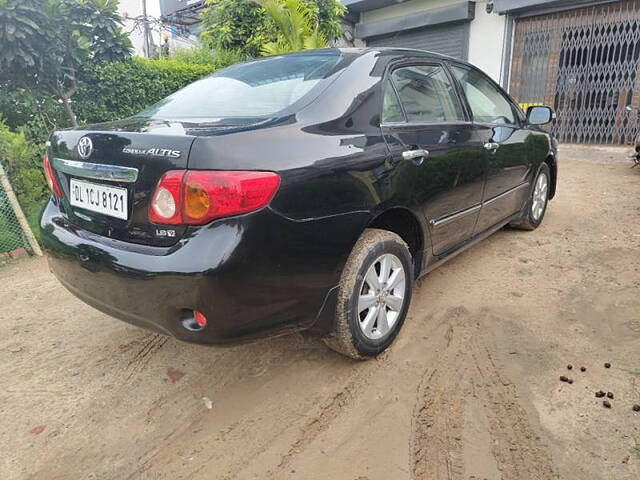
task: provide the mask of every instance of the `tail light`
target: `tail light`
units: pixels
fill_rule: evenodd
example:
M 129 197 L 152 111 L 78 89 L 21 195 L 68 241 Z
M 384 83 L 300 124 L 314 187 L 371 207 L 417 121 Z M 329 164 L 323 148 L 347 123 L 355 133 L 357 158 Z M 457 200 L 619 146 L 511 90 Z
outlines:
M 43 167 L 46 180 L 49 188 L 53 194 L 57 197 L 62 197 L 62 193 L 55 174 L 47 155 L 43 156 Z
M 175 170 L 165 173 L 158 183 L 152 198 L 148 219 L 153 223 L 169 224 L 202 225 L 216 219 L 248 213 L 260 209 L 268 204 L 280 185 L 280 179 L 277 174 L 270 172 L 236 171 L 194 171 Z

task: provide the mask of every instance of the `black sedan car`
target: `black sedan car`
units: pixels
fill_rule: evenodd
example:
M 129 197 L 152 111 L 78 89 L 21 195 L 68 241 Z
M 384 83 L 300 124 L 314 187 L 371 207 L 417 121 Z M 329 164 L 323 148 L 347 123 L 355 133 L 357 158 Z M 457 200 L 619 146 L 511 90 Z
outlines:
M 505 225 L 531 230 L 539 226 L 556 188 L 556 142 L 539 126 L 551 122 L 554 114 L 548 107 L 531 107 L 526 116 L 498 85 L 471 64 L 419 50 L 369 48 L 307 51 L 235 65 L 195 82 L 139 114 L 125 120 L 54 132 L 43 164 L 52 195 L 41 217 L 41 232 L 51 269 L 63 285 L 85 302 L 117 318 L 186 341 L 219 344 L 304 330 L 324 338 L 329 347 L 355 358 L 368 358 L 386 349 L 398 334 L 409 308 L 414 280 Z

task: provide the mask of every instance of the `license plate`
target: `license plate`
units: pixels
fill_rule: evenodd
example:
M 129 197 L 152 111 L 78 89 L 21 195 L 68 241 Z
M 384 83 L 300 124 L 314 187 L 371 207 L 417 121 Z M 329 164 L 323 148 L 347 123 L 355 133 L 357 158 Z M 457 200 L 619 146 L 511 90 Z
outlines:
M 122 219 L 127 220 L 128 214 L 128 206 L 127 189 L 118 187 L 109 186 L 72 179 L 70 181 L 70 204 L 75 207 L 80 207 L 87 210 Z

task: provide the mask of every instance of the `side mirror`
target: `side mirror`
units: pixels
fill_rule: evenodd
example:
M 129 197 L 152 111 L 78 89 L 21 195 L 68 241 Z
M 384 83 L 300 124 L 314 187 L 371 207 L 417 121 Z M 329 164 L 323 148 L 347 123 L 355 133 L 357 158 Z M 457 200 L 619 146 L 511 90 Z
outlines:
M 552 122 L 556 117 L 554 111 L 550 107 L 544 106 L 532 106 L 527 109 L 527 122 L 531 125 L 545 125 Z

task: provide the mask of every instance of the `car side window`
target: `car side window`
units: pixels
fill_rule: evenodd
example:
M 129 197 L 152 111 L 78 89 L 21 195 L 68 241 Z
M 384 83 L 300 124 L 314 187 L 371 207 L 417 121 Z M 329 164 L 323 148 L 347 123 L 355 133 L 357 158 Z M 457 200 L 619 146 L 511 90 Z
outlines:
M 465 94 L 473 115 L 474 121 L 478 122 L 495 124 L 500 125 L 512 125 L 516 124 L 516 114 L 511 103 L 495 85 L 479 71 L 472 69 L 468 69 L 452 65 L 452 70 L 455 76 L 460 83 Z
M 406 116 L 406 121 L 410 123 L 442 123 L 460 121 L 464 121 L 462 110 L 453 87 L 443 67 L 438 65 L 415 65 L 398 68 L 392 72 L 391 76 Z M 386 101 L 383 111 L 387 109 Z
M 397 123 L 405 121 L 405 117 L 393 87 L 389 80 L 385 83 L 384 92 L 382 118 L 382 123 Z

